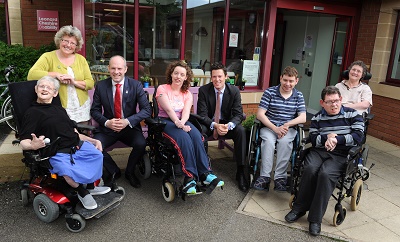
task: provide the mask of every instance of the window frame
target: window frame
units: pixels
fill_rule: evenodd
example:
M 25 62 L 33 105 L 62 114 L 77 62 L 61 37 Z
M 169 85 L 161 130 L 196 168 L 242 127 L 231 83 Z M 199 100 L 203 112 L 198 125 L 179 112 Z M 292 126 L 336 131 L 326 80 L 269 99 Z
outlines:
M 391 49 L 390 59 L 389 60 L 387 73 L 386 80 L 380 83 L 383 84 L 395 86 L 399 86 L 400 88 L 400 79 L 392 78 L 394 62 L 397 60 L 397 62 L 400 62 L 400 51 L 397 57 L 396 53 L 396 49 L 400 48 L 400 42 L 398 45 L 398 43 L 400 36 L 400 11 L 397 11 L 397 16 L 395 29 L 393 37 L 393 41 Z

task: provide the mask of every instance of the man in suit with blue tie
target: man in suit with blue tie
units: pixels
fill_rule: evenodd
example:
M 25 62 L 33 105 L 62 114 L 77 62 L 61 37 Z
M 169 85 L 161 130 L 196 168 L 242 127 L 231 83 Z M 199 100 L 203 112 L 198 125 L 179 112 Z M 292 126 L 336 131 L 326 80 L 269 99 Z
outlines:
M 246 135 L 245 130 L 241 123 L 243 119 L 243 110 L 241 102 L 241 96 L 238 87 L 225 84 L 226 79 L 228 78 L 226 66 L 218 63 L 211 65 L 211 83 L 200 87 L 199 91 L 197 107 L 197 113 L 201 118 L 200 122 L 203 123 L 204 136 L 214 136 L 215 140 L 219 136 L 223 136 L 229 139 L 233 139 L 234 143 L 234 158 L 237 164 L 237 169 L 236 178 L 238 182 L 238 186 L 240 190 L 245 191 L 249 190 L 249 168 L 245 157 L 246 153 Z
M 142 133 L 140 122 L 151 115 L 151 108 L 146 95 L 140 82 L 131 78 L 125 76 L 127 69 L 126 60 L 121 56 L 113 56 L 109 62 L 108 69 L 111 77 L 97 83 L 94 94 L 91 110 L 91 115 L 94 120 L 100 124 L 95 133 L 94 137 L 102 142 L 103 148 L 103 161 L 104 171 L 103 178 L 105 185 L 113 186 L 114 179 L 119 177 L 121 173 L 119 168 L 109 154 L 104 150 L 118 141 L 122 142 L 128 146 L 133 147 L 128 159 L 125 176 L 133 187 L 138 188 L 142 185 L 134 173 L 136 165 L 142 158 L 145 152 L 146 141 Z M 137 104 L 139 107 L 139 112 L 137 112 Z

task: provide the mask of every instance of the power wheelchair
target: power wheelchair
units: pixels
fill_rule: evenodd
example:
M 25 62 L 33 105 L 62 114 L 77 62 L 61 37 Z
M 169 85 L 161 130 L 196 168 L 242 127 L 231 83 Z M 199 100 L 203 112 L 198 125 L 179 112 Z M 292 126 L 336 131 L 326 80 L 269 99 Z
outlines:
M 28 181 L 24 181 L 20 190 L 21 200 L 24 206 L 28 206 L 33 201 L 33 209 L 37 217 L 45 223 L 49 223 L 57 219 L 61 213 L 65 213 L 66 226 L 70 232 L 80 232 L 86 227 L 86 220 L 94 217 L 99 218 L 119 206 L 124 196 L 124 188 L 116 186 L 113 190 L 106 194 L 94 196 L 98 207 L 92 210 L 85 209 L 80 202 L 76 192 L 73 188 L 69 186 L 63 178 L 49 172 L 52 167 L 49 161 L 50 154 L 54 154 L 57 149 L 58 138 L 41 149 L 33 151 L 23 151 L 24 158 L 21 160 L 29 170 L 30 177 Z M 31 106 L 31 104 L 37 97 L 34 89 L 36 81 L 23 82 L 13 83 L 9 85 L 12 102 L 14 108 L 13 113 L 18 129 L 21 130 L 22 121 L 26 110 Z M 62 106 L 58 95 L 53 100 L 53 104 Z M 20 140 L 14 140 L 13 145 L 19 144 Z M 17 139 L 19 134 L 16 134 Z
M 180 197 L 185 201 L 187 195 L 183 188 L 183 174 L 180 161 L 178 156 L 177 149 L 171 141 L 166 138 L 163 131 L 166 124 L 162 118 L 158 117 L 158 105 L 155 97 L 156 95 L 157 88 L 155 88 L 151 103 L 153 112 L 151 118 L 144 119 L 148 127 L 146 142 L 147 143 L 146 152 L 142 160 L 138 165 L 139 174 L 145 179 L 149 178 L 153 174 L 159 177 L 162 177 L 162 194 L 166 202 L 172 202 L 176 196 Z M 204 192 L 209 194 L 216 188 L 212 184 L 208 185 L 199 182 L 196 186 L 196 194 L 200 194 Z M 201 133 L 201 127 L 197 115 L 191 114 L 189 120 Z M 204 139 L 204 144 L 207 151 L 207 141 Z M 210 157 L 209 159 L 209 166 L 211 167 Z

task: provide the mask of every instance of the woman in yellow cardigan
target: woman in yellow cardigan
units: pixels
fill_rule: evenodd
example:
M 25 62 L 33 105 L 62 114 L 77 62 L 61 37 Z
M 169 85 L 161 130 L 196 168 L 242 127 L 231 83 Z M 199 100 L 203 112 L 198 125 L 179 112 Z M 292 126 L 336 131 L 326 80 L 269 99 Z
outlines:
M 76 52 L 80 50 L 84 42 L 80 30 L 77 28 L 70 25 L 61 28 L 55 35 L 54 40 L 57 47 L 57 50 L 49 52 L 43 54 L 32 67 L 28 74 L 28 80 L 38 80 L 44 76 L 50 76 L 58 79 L 61 84 L 59 91 L 59 95 L 61 100 L 62 105 L 66 110 L 70 118 L 78 123 L 87 122 L 90 118 L 90 109 L 91 103 L 87 91 L 94 87 L 94 81 L 91 74 L 88 63 L 84 57 Z

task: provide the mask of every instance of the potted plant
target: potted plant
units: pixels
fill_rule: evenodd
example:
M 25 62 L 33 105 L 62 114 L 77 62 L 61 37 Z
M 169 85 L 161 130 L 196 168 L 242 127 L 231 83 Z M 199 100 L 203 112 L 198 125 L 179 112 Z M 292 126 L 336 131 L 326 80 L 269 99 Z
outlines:
M 194 78 L 193 81 L 193 86 L 197 86 L 200 80 L 199 78 Z
M 240 86 L 240 90 L 244 90 L 245 85 L 247 81 L 247 79 L 243 78 L 242 78 Z
M 142 81 L 144 89 L 145 88 L 149 87 L 149 83 L 153 80 L 152 79 L 150 76 L 146 75 L 145 75 L 141 77 L 140 78 L 141 82 Z
M 254 124 L 254 120 L 256 119 L 256 114 L 252 114 L 246 117 L 246 119 L 242 122 L 242 126 L 245 128 L 246 132 L 250 132 L 253 124 Z
M 252 115 L 248 115 L 244 121 L 242 122 L 242 126 L 244 127 L 246 134 L 246 144 L 249 144 L 250 142 L 250 135 L 252 127 L 256 118 L 256 114 L 250 114 Z M 246 148 L 246 152 L 248 152 L 247 150 Z M 246 154 L 247 156 L 247 153 Z

